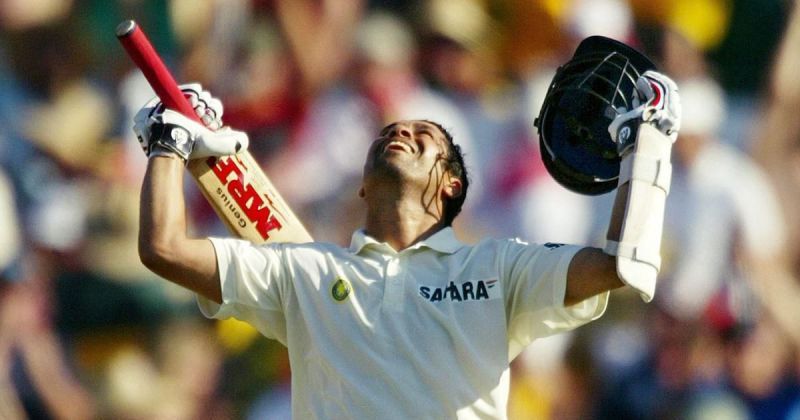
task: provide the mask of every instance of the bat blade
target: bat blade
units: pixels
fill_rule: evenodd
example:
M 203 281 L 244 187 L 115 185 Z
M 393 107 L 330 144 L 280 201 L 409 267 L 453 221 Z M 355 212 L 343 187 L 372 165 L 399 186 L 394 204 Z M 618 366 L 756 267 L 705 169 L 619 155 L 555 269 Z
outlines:
M 203 194 L 217 214 L 235 236 L 257 243 L 270 242 L 312 242 L 311 236 L 249 152 L 245 151 L 236 155 L 188 161 L 188 169 Z M 134 21 L 129 20 L 118 24 L 116 35 L 130 57 L 141 71 L 165 106 L 200 122 L 191 105 L 184 96 L 171 73 L 152 46 L 144 33 Z

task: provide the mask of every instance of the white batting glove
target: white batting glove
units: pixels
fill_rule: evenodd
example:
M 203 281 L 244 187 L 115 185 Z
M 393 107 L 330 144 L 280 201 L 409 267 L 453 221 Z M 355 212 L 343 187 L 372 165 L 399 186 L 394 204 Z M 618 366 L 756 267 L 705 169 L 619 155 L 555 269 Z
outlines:
M 628 152 L 635 141 L 638 130 L 639 124 L 646 123 L 653 125 L 674 143 L 677 138 L 681 119 L 681 107 L 677 84 L 667 76 L 652 70 L 648 70 L 637 79 L 632 100 L 632 109 L 627 111 L 623 109 L 611 123 L 608 128 L 609 133 L 617 144 L 620 157 Z
M 194 83 L 180 86 L 185 96 L 205 125 L 199 123 L 175 111 L 165 108 L 157 97 L 152 99 L 138 111 L 134 119 L 134 131 L 146 156 L 177 155 L 184 160 L 234 154 L 246 149 L 250 143 L 246 133 L 222 126 L 223 107 L 221 102 L 206 91 L 198 84 Z

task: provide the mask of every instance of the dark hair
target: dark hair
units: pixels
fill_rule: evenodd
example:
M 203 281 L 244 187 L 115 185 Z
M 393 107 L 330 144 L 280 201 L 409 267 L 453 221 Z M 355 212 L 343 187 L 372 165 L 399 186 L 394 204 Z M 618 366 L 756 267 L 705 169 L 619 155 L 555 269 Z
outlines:
M 437 122 L 425 120 L 439 129 L 447 140 L 448 149 L 447 150 L 447 156 L 443 157 L 445 164 L 445 170 L 449 171 L 452 175 L 460 179 L 462 184 L 461 194 L 446 201 L 444 210 L 443 219 L 445 226 L 451 226 L 454 219 L 460 212 L 466 197 L 469 184 L 469 180 L 466 166 L 464 162 L 463 154 L 460 146 L 454 143 L 453 137 L 450 132 Z

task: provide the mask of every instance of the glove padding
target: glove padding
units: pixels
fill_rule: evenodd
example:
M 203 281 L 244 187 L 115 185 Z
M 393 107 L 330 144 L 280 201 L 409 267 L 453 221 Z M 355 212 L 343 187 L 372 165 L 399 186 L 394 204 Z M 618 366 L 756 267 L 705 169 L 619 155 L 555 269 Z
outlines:
M 628 111 L 620 110 L 620 114 L 611 122 L 608 129 L 609 133 L 617 144 L 619 155 L 623 156 L 629 152 L 637 136 L 638 128 L 641 123 L 647 123 L 652 125 L 665 135 L 674 143 L 677 138 L 681 119 L 681 108 L 677 85 L 668 76 L 649 69 L 637 79 L 632 101 L 632 109 Z
M 205 126 L 175 111 L 165 108 L 157 96 L 138 111 L 134 119 L 134 131 L 146 156 L 169 155 L 177 155 L 185 160 L 214 156 L 231 155 L 246 149 L 250 143 L 246 133 L 222 126 L 223 107 L 221 102 L 206 91 L 198 84 L 194 83 L 180 86 L 198 116 L 204 122 Z

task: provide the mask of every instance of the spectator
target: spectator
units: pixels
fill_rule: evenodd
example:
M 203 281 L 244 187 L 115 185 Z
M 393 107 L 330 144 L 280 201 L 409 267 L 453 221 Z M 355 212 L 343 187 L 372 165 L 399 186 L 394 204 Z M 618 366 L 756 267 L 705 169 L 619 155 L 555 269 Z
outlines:
M 665 223 L 666 245 L 683 244 L 666 253 L 672 256 L 663 289 L 663 302 L 674 316 L 681 319 L 699 319 L 716 294 L 725 294 L 735 316 L 743 323 L 755 318 L 760 308 L 773 313 L 782 324 L 787 334 L 796 335 L 791 315 L 795 306 L 783 301 L 772 291 L 777 289 L 791 292 L 795 281 L 788 273 L 788 269 L 782 262 L 786 241 L 785 224 L 774 189 L 762 169 L 746 155 L 718 139 L 719 124 L 724 120 L 725 104 L 721 90 L 711 78 L 679 81 L 686 115 L 681 132 L 682 141 L 675 144 L 675 181 Z

